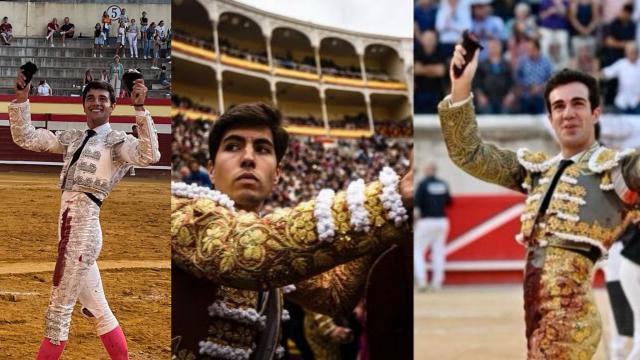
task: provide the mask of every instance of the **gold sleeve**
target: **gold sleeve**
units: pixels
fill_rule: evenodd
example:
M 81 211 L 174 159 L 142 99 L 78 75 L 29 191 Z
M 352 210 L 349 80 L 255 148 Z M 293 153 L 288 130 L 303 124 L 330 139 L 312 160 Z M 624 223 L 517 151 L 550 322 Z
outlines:
M 335 233 L 331 241 L 321 241 L 317 234 L 313 201 L 303 203 L 293 208 L 279 210 L 262 218 L 253 213 L 234 212 L 209 199 L 188 199 L 172 198 L 171 238 L 173 262 L 195 276 L 204 277 L 222 285 L 239 288 L 257 290 L 279 287 L 304 280 L 366 254 L 375 253 L 388 247 L 395 241 L 408 238 L 410 233 L 409 225 L 405 222 L 398 227 L 389 219 L 380 199 L 382 188 L 381 182 L 373 182 L 364 189 L 364 207 L 368 213 L 370 227 L 368 231 L 356 231 L 350 223 L 350 215 L 345 192 L 336 193 L 331 206 L 331 214 L 335 227 Z
M 355 307 L 362 296 L 365 283 L 371 266 L 378 255 L 365 256 L 336 267 L 328 271 L 302 282 L 295 284 L 296 290 L 286 295 L 291 300 L 297 303 L 306 309 L 331 316 L 341 316 L 350 313 Z
M 451 106 L 450 101 L 447 97 L 439 104 L 438 108 L 443 135 L 450 158 L 460 168 L 476 178 L 502 186 L 516 191 L 523 192 L 521 185 L 526 175 L 526 170 L 519 163 L 515 152 L 499 148 L 495 145 L 484 143 L 479 134 L 472 101 L 467 101 L 457 106 Z

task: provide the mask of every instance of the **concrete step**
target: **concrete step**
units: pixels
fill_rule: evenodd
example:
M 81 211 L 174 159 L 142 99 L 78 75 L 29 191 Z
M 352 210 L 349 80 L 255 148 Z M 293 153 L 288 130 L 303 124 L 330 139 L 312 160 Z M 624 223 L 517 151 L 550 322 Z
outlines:
M 109 64 L 113 62 L 113 58 L 105 55 L 103 58 L 90 56 L 86 57 L 64 58 L 48 56 L 22 56 L 0 57 L 0 67 L 12 67 L 17 68 L 28 61 L 35 63 L 40 68 L 50 67 L 53 68 L 76 68 L 86 70 L 87 68 L 96 69 L 108 68 Z M 140 68 L 141 70 L 150 69 L 152 65 L 152 59 L 132 59 L 128 57 L 120 60 L 125 69 L 132 68 Z M 168 71 L 171 71 L 170 59 L 158 59 L 158 64 L 166 66 Z
M 49 41 L 45 41 L 45 35 L 41 37 L 17 38 L 13 39 L 8 47 L 12 46 L 19 47 L 48 47 L 50 43 Z M 72 39 L 65 39 L 65 47 L 78 48 L 92 48 L 94 44 L 93 33 L 90 38 L 85 37 L 81 38 L 77 36 Z M 58 37 L 54 39 L 54 46 L 61 46 L 61 39 Z M 117 41 L 116 37 L 109 37 L 109 44 L 114 45 Z M 139 48 L 142 48 L 142 43 L 141 39 L 138 39 Z M 83 36 L 89 35 L 83 33 Z
M 82 68 L 60 67 L 44 67 L 40 66 L 36 76 L 38 78 L 45 78 L 47 79 L 57 77 L 73 79 L 76 79 L 81 82 L 84 81 L 84 76 L 86 69 Z M 15 77 L 18 66 L 0 66 L 0 77 Z M 158 70 L 147 68 L 141 68 L 144 78 L 148 81 L 157 78 L 160 70 Z M 94 78 L 99 76 L 102 70 L 105 69 L 108 71 L 108 65 L 90 69 Z M 125 68 L 129 68 L 126 65 L 125 63 Z
M 80 48 L 60 47 L 29 47 L 7 46 L 0 46 L 0 56 L 18 56 L 22 57 L 29 56 L 38 56 L 42 57 L 46 56 L 55 57 L 92 57 L 93 53 L 93 47 Z M 101 48 L 101 54 L 106 57 L 113 57 L 115 54 L 115 47 Z M 129 57 L 130 53 L 128 47 L 124 48 L 126 56 Z M 139 57 L 143 56 L 142 48 L 138 48 Z M 122 49 L 120 54 L 122 58 Z
M 55 96 L 81 96 L 81 92 L 79 88 L 56 88 L 52 87 L 54 97 Z M 149 90 L 147 94 L 148 98 L 170 98 L 170 90 Z M 7 95 L 11 95 L 15 94 L 14 88 L 10 87 L 0 86 L 0 94 Z

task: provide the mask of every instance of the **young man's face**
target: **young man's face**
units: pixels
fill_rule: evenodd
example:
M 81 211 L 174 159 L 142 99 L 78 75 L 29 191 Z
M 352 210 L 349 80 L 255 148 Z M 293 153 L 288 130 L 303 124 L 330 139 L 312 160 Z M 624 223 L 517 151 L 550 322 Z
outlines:
M 595 136 L 594 125 L 598 120 L 601 112 L 601 108 L 592 109 L 589 99 L 589 91 L 587 86 L 579 82 L 573 82 L 567 84 L 561 85 L 552 90 L 549 95 L 550 111 L 549 117 L 553 128 L 564 152 L 576 154 L 584 150 L 595 141 Z
M 115 108 L 115 104 L 111 103 L 109 96 L 109 92 L 107 90 L 95 89 L 90 89 L 83 103 L 85 113 L 87 117 L 87 123 L 90 128 L 94 128 L 108 122 L 110 115 Z
M 272 134 L 269 128 L 265 126 L 230 129 L 224 135 L 216 154 L 215 162 L 209 164 L 209 172 L 216 189 L 228 195 L 236 204 L 238 208 L 248 211 L 258 211 L 264 202 L 271 194 L 278 180 L 279 174 Z

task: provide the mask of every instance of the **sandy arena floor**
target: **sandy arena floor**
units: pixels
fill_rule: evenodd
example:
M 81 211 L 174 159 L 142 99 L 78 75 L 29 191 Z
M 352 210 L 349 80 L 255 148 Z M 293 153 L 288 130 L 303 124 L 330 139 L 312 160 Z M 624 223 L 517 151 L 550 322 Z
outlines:
M 127 337 L 131 359 L 170 359 L 170 306 L 169 179 L 147 179 L 127 176 L 116 188 L 103 207 L 101 213 L 103 236 L 103 247 L 98 262 L 108 300 Z M 3 205 L 0 209 L 2 224 L 0 231 L 0 328 L 0 359 L 33 359 L 42 338 L 44 324 L 43 317 L 46 310 L 57 249 L 57 217 L 59 209 L 60 192 L 57 188 L 58 174 L 10 173 L 0 173 L 0 197 Z M 63 359 L 108 359 L 91 321 L 81 316 L 76 306 L 69 339 Z
M 519 284 L 509 286 L 464 286 L 446 287 L 439 292 L 416 293 L 414 299 L 414 359 L 419 360 L 435 359 L 444 360 L 474 359 L 479 360 L 510 360 L 526 358 L 526 346 L 522 289 Z M 604 325 L 603 337 L 594 360 L 607 360 L 607 347 L 610 336 L 609 326 L 610 308 L 605 289 L 596 289 L 595 294 Z

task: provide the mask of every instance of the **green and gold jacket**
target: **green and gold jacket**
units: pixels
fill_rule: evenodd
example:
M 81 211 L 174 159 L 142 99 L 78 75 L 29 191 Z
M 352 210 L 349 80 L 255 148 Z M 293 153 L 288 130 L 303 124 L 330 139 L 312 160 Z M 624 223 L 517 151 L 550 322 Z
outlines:
M 516 152 L 500 148 L 492 144 L 484 143 L 479 137 L 473 106 L 470 100 L 456 106 L 451 106 L 447 98 L 438 105 L 443 134 L 450 157 L 455 164 L 476 178 L 527 194 L 524 211 L 521 217 L 521 231 L 515 238 L 525 246 L 534 245 L 546 246 L 555 242 L 567 242 L 586 243 L 599 248 L 602 254 L 606 254 L 622 224 L 627 211 L 637 204 L 637 192 L 640 188 L 640 166 L 638 160 L 639 154 L 634 150 L 619 151 L 607 148 L 595 143 L 583 153 L 576 156 L 574 162 L 563 173 L 553 193 L 547 210 L 534 224 L 539 207 L 561 159 L 560 155 L 551 157 L 539 152 L 532 152 L 527 149 L 520 149 Z
M 172 201 L 172 258 L 175 269 L 172 273 L 172 335 L 177 340 L 174 349 L 174 359 L 238 359 L 277 358 L 280 352 L 277 348 L 281 320 L 288 315 L 282 311 L 282 287 L 295 283 L 295 291 L 285 295 L 310 310 L 332 315 L 352 310 L 357 302 L 369 268 L 376 254 L 400 240 L 406 240 L 410 235 L 406 212 L 398 203 L 397 183 L 382 181 L 351 187 L 345 192 L 321 192 L 317 199 L 261 217 L 254 213 L 235 211 L 219 193 L 203 197 L 173 196 Z

